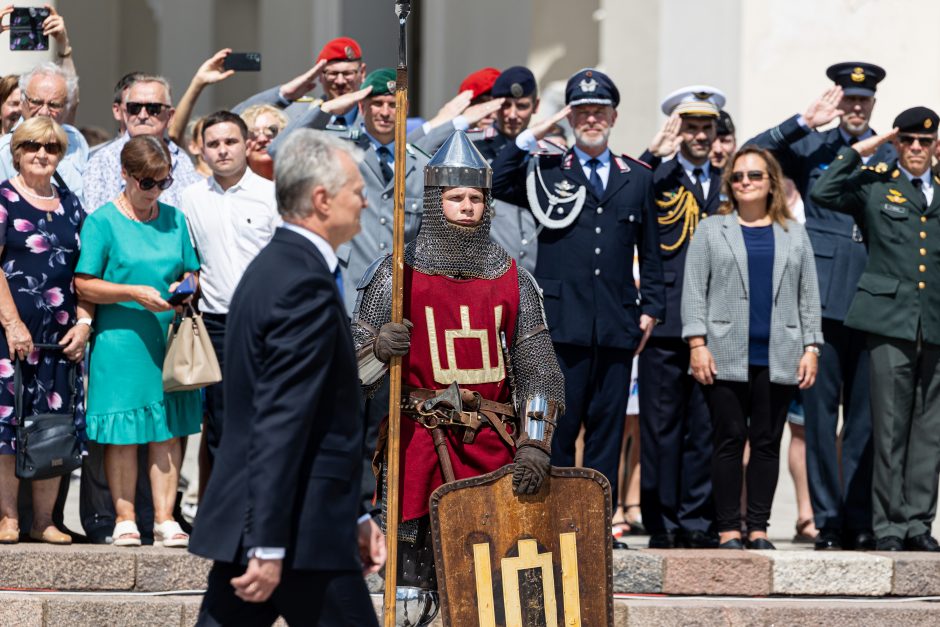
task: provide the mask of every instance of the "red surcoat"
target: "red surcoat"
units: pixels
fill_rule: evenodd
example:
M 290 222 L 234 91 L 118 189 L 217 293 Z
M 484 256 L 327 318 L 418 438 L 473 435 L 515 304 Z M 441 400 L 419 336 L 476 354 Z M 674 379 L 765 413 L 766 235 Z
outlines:
M 514 260 L 509 270 L 497 279 L 460 279 L 424 274 L 406 265 L 404 269 L 404 316 L 414 324 L 409 352 L 402 360 L 402 385 L 431 389 L 444 389 L 456 380 L 460 388 L 479 392 L 484 399 L 510 404 L 510 392 L 499 332 L 505 332 L 508 346 L 514 341 L 519 303 L 519 285 L 516 265 Z M 428 513 L 430 494 L 443 483 L 439 462 L 429 431 L 404 415 L 401 422 L 401 492 L 403 520 L 418 518 Z M 493 471 L 512 461 L 514 449 L 507 445 L 492 428 L 485 425 L 479 429 L 473 444 L 465 444 L 460 434 L 445 429 L 450 457 L 456 479 L 464 479 Z

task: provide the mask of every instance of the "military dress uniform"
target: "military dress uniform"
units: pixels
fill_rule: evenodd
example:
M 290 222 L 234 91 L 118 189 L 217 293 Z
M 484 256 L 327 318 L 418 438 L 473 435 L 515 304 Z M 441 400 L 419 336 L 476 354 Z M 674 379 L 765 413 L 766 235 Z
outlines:
M 560 155 L 529 157 L 529 151 L 519 145 L 535 138 L 530 131 L 524 131 L 514 144 L 504 147 L 494 162 L 493 195 L 504 201 L 531 209 L 543 228 L 538 239 L 538 260 L 534 274 L 544 296 L 546 315 L 565 380 L 567 411 L 559 420 L 552 446 L 552 465 L 574 466 L 575 445 L 582 423 L 585 427 L 584 465 L 601 471 L 610 481 L 613 495 L 618 493 L 617 475 L 633 355 L 643 335 L 638 325 L 641 313 L 661 320 L 664 308 L 663 275 L 652 187 L 652 171 L 644 164 L 627 156 L 608 153 L 610 175 L 602 191 L 589 182 L 575 147 Z M 569 78 L 566 94 L 567 104 L 606 104 L 616 107 L 620 96 L 611 80 L 602 73 L 589 68 Z M 637 290 L 632 272 L 634 246 L 639 251 L 642 294 Z
M 665 288 L 665 314 L 639 358 L 638 373 L 640 418 L 641 502 L 643 524 L 651 535 L 650 548 L 669 548 L 675 545 L 701 549 L 718 545 L 711 528 L 714 520 L 711 485 L 712 431 L 709 412 L 701 385 L 689 373 L 690 351 L 682 336 L 681 303 L 686 253 L 700 220 L 716 213 L 720 205 L 721 171 L 707 162 L 697 167 L 679 154 L 673 159 L 658 163 L 654 170 L 653 179 Z M 719 90 L 704 85 L 680 89 L 664 100 L 663 113 L 715 118 L 726 100 Z M 646 152 L 640 159 L 648 163 L 654 159 Z
M 879 549 L 900 550 L 902 540 L 907 549 L 928 550 L 931 526 L 935 515 L 940 454 L 940 245 L 940 180 L 927 171 L 921 179 L 902 170 L 897 160 L 862 162 L 858 152 L 845 146 L 819 180 L 811 195 L 815 204 L 853 214 L 869 245 L 869 257 L 844 324 L 866 335 L 871 356 L 870 395 L 873 423 L 874 470 L 873 475 L 873 525 Z M 894 126 L 936 136 L 937 115 L 920 106 L 899 115 Z M 922 188 L 933 188 L 929 202 Z
M 770 150 L 778 160 L 785 175 L 793 180 L 803 199 L 806 217 L 806 227 L 815 255 L 826 344 L 822 346 L 815 386 L 801 392 L 805 415 L 807 476 L 815 523 L 823 540 L 827 532 L 843 536 L 844 548 L 871 548 L 870 544 L 857 542 L 871 529 L 871 412 L 868 387 L 869 357 L 863 334 L 843 324 L 868 256 L 865 237 L 852 215 L 833 205 L 822 206 L 813 200 L 812 190 L 842 149 L 854 139 L 839 127 L 818 133 L 805 126 L 800 116 L 795 116 L 749 141 Z M 826 73 L 849 94 L 874 95 L 877 83 L 884 77 L 884 70 L 870 64 L 848 63 L 831 66 Z M 888 162 L 897 157 L 893 147 L 886 143 L 870 158 L 869 163 Z M 837 429 L 840 401 L 844 407 L 840 458 Z M 838 543 L 822 547 L 818 541 L 817 548 L 838 548 Z M 869 130 L 859 140 L 874 134 Z

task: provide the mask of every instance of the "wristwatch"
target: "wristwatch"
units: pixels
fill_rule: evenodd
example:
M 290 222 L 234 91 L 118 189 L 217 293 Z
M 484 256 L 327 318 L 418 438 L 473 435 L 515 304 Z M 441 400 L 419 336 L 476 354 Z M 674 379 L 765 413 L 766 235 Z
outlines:
M 819 347 L 815 345 L 809 345 L 805 347 L 805 352 L 809 352 L 813 353 L 818 356 L 817 357 L 821 355 L 821 351 Z

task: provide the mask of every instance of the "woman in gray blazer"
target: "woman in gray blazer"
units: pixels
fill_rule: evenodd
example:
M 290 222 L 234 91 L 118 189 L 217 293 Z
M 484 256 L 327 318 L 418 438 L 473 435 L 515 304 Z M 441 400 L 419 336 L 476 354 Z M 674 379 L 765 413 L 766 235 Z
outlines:
M 723 190 L 726 199 L 718 214 L 701 222 L 688 251 L 681 310 L 684 339 L 691 345 L 691 373 L 705 388 L 714 427 L 714 446 L 712 472 L 717 527 L 722 548 L 774 549 L 765 534 L 778 477 L 780 443 L 788 407 L 797 390 L 813 386 L 822 337 L 817 279 L 812 248 L 804 228 L 789 216 L 780 166 L 768 151 L 747 145 L 738 152 L 724 173 Z M 745 442 L 750 441 L 751 452 L 747 472 L 747 540 L 742 545 L 739 503 L 742 485 L 742 458 Z

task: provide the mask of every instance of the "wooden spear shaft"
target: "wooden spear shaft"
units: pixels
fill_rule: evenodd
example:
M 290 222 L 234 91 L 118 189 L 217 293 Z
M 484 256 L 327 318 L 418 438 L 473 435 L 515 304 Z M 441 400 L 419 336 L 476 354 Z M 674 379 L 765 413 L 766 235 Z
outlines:
M 407 168 L 405 162 L 406 124 L 408 111 L 406 47 L 406 24 L 410 8 L 410 2 L 398 1 L 394 7 L 399 20 L 399 63 L 397 68 L 395 98 L 396 105 L 393 232 L 391 321 L 402 323 L 404 292 L 403 288 L 405 201 L 405 173 Z M 398 529 L 401 512 L 400 497 L 400 439 L 401 357 L 392 357 L 389 370 L 390 385 L 387 446 L 386 524 L 387 559 L 385 569 L 384 612 L 383 627 L 395 627 L 398 556 Z

